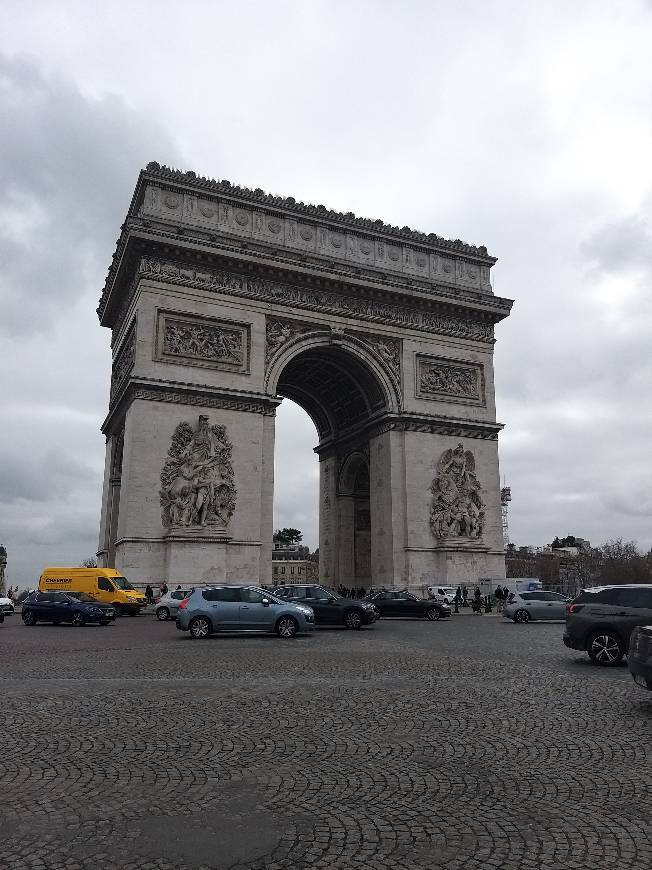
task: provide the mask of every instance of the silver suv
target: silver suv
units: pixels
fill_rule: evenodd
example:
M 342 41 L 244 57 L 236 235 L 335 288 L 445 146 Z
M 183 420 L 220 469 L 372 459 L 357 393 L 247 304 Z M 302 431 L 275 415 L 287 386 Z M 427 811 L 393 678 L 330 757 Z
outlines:
M 179 603 L 176 619 L 177 630 L 189 631 L 192 637 L 198 639 L 207 638 L 212 632 L 258 632 L 275 633 L 282 638 L 294 638 L 297 633 L 313 631 L 315 626 L 313 609 L 308 606 L 285 601 L 257 586 L 208 586 L 194 589 L 191 594 Z

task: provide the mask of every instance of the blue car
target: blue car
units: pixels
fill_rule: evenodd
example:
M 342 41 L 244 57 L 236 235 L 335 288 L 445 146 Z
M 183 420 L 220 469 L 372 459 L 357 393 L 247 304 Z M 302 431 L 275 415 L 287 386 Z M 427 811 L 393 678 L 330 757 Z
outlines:
M 79 627 L 89 623 L 98 623 L 103 626 L 115 619 L 116 614 L 113 606 L 102 603 L 84 593 L 78 592 L 37 591 L 32 593 L 23 601 L 22 610 L 22 620 L 25 625 L 32 626 L 39 622 L 48 622 L 58 625 L 62 623 L 70 623 L 74 626 Z
M 313 631 L 315 626 L 314 613 L 311 607 L 286 601 L 256 586 L 208 586 L 194 589 L 192 593 L 179 604 L 176 620 L 177 630 L 188 631 L 194 639 L 204 639 L 214 632 L 256 632 L 275 633 L 283 639 L 293 638 L 300 632 Z

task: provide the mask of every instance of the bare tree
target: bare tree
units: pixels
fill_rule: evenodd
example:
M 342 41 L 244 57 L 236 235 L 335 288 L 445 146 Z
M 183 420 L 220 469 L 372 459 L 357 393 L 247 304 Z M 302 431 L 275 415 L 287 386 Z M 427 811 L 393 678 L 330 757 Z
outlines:
M 95 568 L 99 567 L 97 561 L 95 557 L 90 557 L 85 559 L 81 562 L 80 567 Z

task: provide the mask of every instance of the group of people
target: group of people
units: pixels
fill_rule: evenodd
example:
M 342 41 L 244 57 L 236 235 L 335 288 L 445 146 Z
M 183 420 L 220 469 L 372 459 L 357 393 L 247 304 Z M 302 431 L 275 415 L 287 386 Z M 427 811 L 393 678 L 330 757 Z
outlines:
M 482 613 L 482 607 L 486 602 L 482 595 L 480 588 L 476 586 L 471 600 L 469 600 L 469 592 L 467 587 L 458 586 L 455 593 L 454 601 L 458 607 L 471 607 L 475 613 Z M 498 585 L 492 594 L 496 602 L 498 612 L 502 612 L 503 608 L 507 602 L 510 593 L 508 588 Z
M 10 586 L 7 591 L 6 595 L 12 602 L 16 603 L 18 598 L 19 590 L 17 586 L 15 589 Z
M 346 587 L 341 583 L 337 588 L 337 592 L 340 596 L 345 598 L 360 599 L 364 598 L 367 594 L 365 587 L 351 588 Z
M 154 604 L 154 592 L 152 586 L 148 583 L 145 590 L 145 597 L 148 604 Z M 161 598 L 169 592 L 169 587 L 165 581 L 159 586 L 160 596 Z M 180 591 L 182 587 L 178 584 L 175 591 Z

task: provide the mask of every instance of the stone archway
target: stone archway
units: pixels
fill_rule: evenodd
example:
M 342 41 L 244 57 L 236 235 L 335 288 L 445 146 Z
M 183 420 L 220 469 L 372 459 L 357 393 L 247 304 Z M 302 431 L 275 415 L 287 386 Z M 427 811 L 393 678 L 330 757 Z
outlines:
M 109 413 L 102 427 L 107 439 L 107 457 L 98 558 L 142 582 L 268 582 L 271 578 L 275 409 L 284 396 L 304 407 L 318 427 L 320 467 L 320 573 L 326 583 L 423 586 L 429 582 L 454 583 L 504 575 L 497 446 L 493 380 L 494 324 L 509 314 L 511 302 L 493 295 L 489 276 L 494 260 L 485 249 L 340 213 L 150 164 L 140 175 L 98 309 L 101 323 L 112 330 L 113 365 Z

